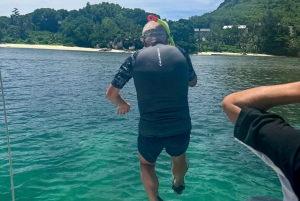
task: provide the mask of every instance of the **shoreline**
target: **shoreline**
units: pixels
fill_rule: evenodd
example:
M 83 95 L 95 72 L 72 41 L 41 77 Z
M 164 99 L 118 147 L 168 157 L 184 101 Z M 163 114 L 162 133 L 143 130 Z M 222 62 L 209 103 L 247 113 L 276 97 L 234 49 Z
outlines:
M 252 56 L 269 57 L 275 57 L 274 55 L 262 54 L 246 53 L 247 54 L 239 53 L 223 52 L 199 52 L 196 54 L 193 55 L 204 56 Z
M 10 48 L 29 49 L 35 49 L 54 50 L 63 50 L 76 51 L 95 52 L 99 52 L 118 53 L 132 53 L 135 51 L 115 50 L 116 49 L 107 50 L 103 48 L 92 48 L 76 47 L 71 47 L 59 45 L 45 45 L 27 44 L 0 44 L 0 48 Z M 245 54 L 245 55 L 241 53 L 221 52 L 198 52 L 197 54 L 193 54 L 193 55 L 200 56 L 251 56 L 270 57 L 274 57 L 274 55 L 262 54 L 257 54 L 249 53 Z
M 8 48 L 27 49 L 35 49 L 54 50 L 63 50 L 76 51 L 95 52 L 104 52 L 123 53 L 131 53 L 130 51 L 120 50 L 110 49 L 112 50 L 104 50 L 100 48 L 93 48 L 75 47 L 77 46 L 72 47 L 59 45 L 40 45 L 32 44 L 34 45 L 28 44 L 10 44 L 6 43 L 8 44 L 0 44 L 0 48 Z

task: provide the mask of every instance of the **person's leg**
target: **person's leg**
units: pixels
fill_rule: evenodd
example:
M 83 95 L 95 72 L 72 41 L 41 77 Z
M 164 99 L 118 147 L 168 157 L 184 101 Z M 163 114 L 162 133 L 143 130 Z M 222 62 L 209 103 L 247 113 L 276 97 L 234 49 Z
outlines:
M 155 163 L 150 163 L 145 160 L 139 152 L 140 165 L 141 173 L 141 179 L 144 187 L 146 191 L 150 201 L 157 201 L 158 192 L 159 182 L 157 176 L 155 172 Z
M 180 135 L 173 136 L 169 138 L 166 148 L 167 153 L 171 156 L 172 164 L 172 171 L 174 178 L 173 184 L 172 187 L 175 193 L 181 194 L 185 187 L 184 182 L 184 178 L 188 168 L 188 163 L 186 153 L 186 151 L 188 147 L 190 139 L 190 131 L 187 132 Z
M 150 201 L 155 201 L 159 200 L 158 197 L 158 190 L 159 184 L 158 179 L 155 172 L 155 166 L 157 158 L 161 152 L 164 147 L 163 146 L 163 140 L 159 138 L 151 137 L 146 137 L 139 135 L 138 138 L 138 147 L 140 163 L 141 175 L 141 179 Z
M 177 187 L 178 187 L 183 184 L 185 175 L 187 171 L 188 167 L 188 165 L 186 159 L 186 153 L 183 153 L 183 154 L 177 157 L 171 157 L 172 161 L 172 171 L 174 178 L 174 186 Z

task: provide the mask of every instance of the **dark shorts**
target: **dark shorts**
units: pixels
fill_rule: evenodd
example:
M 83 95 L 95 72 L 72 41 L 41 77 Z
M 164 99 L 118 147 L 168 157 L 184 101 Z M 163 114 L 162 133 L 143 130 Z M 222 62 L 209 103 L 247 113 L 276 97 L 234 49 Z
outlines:
M 140 135 L 138 137 L 138 150 L 145 160 L 151 163 L 154 163 L 159 155 L 160 155 L 161 151 L 165 148 L 167 153 L 171 156 L 176 157 L 181 155 L 186 152 L 187 149 L 190 141 L 190 131 L 187 132 L 179 135 L 167 137 L 147 137 Z

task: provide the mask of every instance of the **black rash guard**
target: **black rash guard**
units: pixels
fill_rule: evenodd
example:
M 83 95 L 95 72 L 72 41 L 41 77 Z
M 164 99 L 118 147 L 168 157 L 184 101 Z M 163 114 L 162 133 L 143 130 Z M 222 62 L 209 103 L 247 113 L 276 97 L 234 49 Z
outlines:
M 193 80 L 196 76 L 189 57 L 187 53 L 181 48 L 168 45 L 158 44 L 154 44 L 151 46 L 143 49 L 133 54 L 124 62 L 112 83 L 113 86 L 120 89 L 133 77 L 136 90 L 140 115 L 139 130 L 139 134 L 150 137 L 164 137 L 182 134 L 191 130 L 191 122 L 188 103 L 188 85 L 189 81 Z

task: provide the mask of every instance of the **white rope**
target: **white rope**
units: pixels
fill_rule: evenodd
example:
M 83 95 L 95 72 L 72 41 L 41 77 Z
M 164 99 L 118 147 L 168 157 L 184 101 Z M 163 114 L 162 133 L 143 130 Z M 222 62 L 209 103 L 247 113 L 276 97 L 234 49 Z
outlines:
M 6 128 L 7 141 L 8 147 L 9 163 L 10 167 L 10 175 L 11 185 L 12 197 L 12 201 L 15 201 L 14 188 L 13 174 L 12 163 L 11 151 L 10 144 L 9 132 L 8 127 L 6 111 L 5 103 L 4 92 L 2 79 L 1 70 L 0 71 L 0 78 L 2 94 L 2 98 L 4 111 L 4 115 Z

